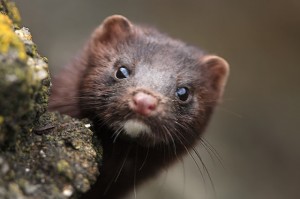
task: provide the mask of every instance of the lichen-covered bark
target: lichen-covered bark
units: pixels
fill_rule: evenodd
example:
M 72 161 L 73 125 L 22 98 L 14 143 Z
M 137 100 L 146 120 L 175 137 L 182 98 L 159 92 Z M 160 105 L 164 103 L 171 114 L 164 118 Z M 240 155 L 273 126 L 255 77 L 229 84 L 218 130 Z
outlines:
M 15 149 L 12 151 L 8 150 L 4 152 L 0 153 L 0 198 L 6 198 L 10 199 L 21 198 L 27 199 L 28 198 L 78 198 L 80 194 L 86 192 L 95 181 L 99 173 L 98 168 L 101 157 L 101 147 L 97 139 L 93 139 L 93 133 L 88 127 L 90 123 L 85 123 L 57 113 L 45 113 L 40 119 L 31 133 L 25 134 L 19 134 Z
M 7 14 L 9 17 L 13 22 L 16 27 L 20 26 L 21 20 L 21 18 L 18 10 L 14 2 L 12 2 L 8 0 L 0 0 L 0 12 Z
M 48 69 L 47 59 L 39 55 L 28 28 L 20 27 L 20 18 L 18 10 L 13 3 L 7 0 L 0 0 L 0 198 L 8 199 L 65 198 L 78 198 L 83 193 L 89 190 L 99 174 L 98 168 L 102 157 L 101 143 L 95 139 L 88 120 L 81 121 L 56 113 L 47 113 L 48 98 L 50 86 L 50 79 Z
M 50 84 L 50 79 L 48 71 L 48 65 L 40 55 L 36 51 L 35 45 L 32 41 L 28 29 L 24 28 L 19 29 L 6 13 L 2 12 L 0 14 L 0 97 L 0 146 L 7 145 L 14 142 L 15 133 L 21 131 L 21 128 L 32 128 L 33 121 L 46 111 Z M 1 1 L 2 8 L 17 10 L 15 7 L 9 6 Z

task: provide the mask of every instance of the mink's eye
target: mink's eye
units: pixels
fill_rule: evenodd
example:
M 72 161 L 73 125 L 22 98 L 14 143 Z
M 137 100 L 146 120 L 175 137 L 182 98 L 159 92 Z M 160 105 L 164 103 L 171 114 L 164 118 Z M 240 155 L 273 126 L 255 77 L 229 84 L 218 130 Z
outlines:
M 117 71 L 115 76 L 117 77 L 115 78 L 121 79 L 128 78 L 130 74 L 129 70 L 124 66 L 121 66 Z
M 188 88 L 184 87 L 181 87 L 177 88 L 176 92 L 176 96 L 182 101 L 186 101 L 189 97 L 189 92 Z

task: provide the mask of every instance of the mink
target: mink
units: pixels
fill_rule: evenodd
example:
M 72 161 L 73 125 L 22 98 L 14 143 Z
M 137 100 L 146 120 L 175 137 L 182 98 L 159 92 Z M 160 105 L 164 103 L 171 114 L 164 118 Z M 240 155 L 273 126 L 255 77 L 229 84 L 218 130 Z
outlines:
M 224 59 L 216 55 L 210 54 L 199 48 L 187 44 L 160 32 L 153 28 L 134 24 L 125 17 L 118 15 L 114 15 L 105 19 L 99 27 L 94 31 L 80 54 L 54 79 L 50 97 L 49 110 L 55 110 L 79 118 L 88 118 L 93 122 L 96 133 L 103 145 L 103 161 L 100 167 L 100 175 L 97 182 L 82 198 L 97 198 L 114 199 L 121 198 L 138 186 L 175 162 L 191 150 L 199 141 L 215 107 L 221 99 L 229 71 L 229 65 Z

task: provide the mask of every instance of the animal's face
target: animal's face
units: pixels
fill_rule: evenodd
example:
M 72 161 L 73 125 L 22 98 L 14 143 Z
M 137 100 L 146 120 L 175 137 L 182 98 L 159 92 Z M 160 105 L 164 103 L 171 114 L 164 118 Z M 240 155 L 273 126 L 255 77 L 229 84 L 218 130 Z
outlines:
M 225 61 L 215 56 L 204 55 L 202 51 L 186 45 L 150 29 L 133 26 L 128 20 L 119 16 L 114 16 L 104 22 L 94 33 L 87 59 L 88 65 L 84 76 L 80 93 L 82 111 L 87 112 L 90 118 L 112 129 L 114 139 L 121 139 L 124 134 L 144 145 L 152 145 L 164 143 L 170 145 L 187 144 L 195 141 L 199 136 L 208 119 L 213 108 L 221 95 L 227 74 L 227 65 Z

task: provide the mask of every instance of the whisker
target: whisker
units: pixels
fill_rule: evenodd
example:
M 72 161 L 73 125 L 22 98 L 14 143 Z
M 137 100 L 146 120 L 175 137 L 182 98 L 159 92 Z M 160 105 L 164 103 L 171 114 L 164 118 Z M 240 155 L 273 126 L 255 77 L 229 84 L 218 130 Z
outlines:
M 176 133 L 173 135 L 176 135 L 177 138 L 178 140 L 184 148 L 185 150 L 193 160 L 197 167 L 199 172 L 201 175 L 204 182 L 205 184 L 205 179 L 200 167 L 198 163 L 194 157 L 190 152 L 186 146 L 181 140 L 179 137 L 177 137 L 178 136 Z M 185 139 L 184 136 L 183 138 Z M 178 132 L 177 130 L 176 132 Z
M 112 137 L 114 137 L 113 143 L 115 143 L 117 138 L 121 133 L 123 129 L 123 127 L 119 127 L 117 131 L 114 133 L 113 133 Z
M 115 178 L 110 181 L 105 190 L 103 195 L 105 195 L 108 191 L 112 185 L 113 183 L 117 182 L 118 177 L 119 177 L 124 166 L 128 156 L 129 152 L 131 149 L 131 144 L 127 151 L 122 164 Z
M 212 187 L 215 198 L 216 198 L 217 194 L 216 193 L 215 185 L 214 184 L 211 176 L 205 164 L 204 163 L 204 162 L 197 150 L 193 147 L 192 148 L 192 149 L 195 153 L 199 159 L 209 179 L 211 187 Z
M 166 136 L 167 134 L 170 139 L 171 139 L 174 151 L 174 155 L 177 157 L 176 147 L 175 142 L 171 134 L 167 128 L 163 125 L 163 129 L 164 127 L 166 134 L 167 132 Z
M 164 153 L 164 162 L 165 160 L 166 152 L 165 151 L 167 148 L 168 155 L 172 154 L 172 150 L 170 148 L 168 136 L 168 134 L 162 133 L 163 139 L 166 144 L 167 145 L 163 145 Z
M 180 158 L 181 163 L 183 172 L 182 171 L 183 175 L 183 186 L 182 193 L 182 197 L 183 199 L 185 195 L 186 183 L 186 179 L 185 166 L 184 162 L 182 158 Z
M 149 145 L 147 148 L 147 152 L 142 164 L 140 168 L 139 167 L 139 171 L 141 171 L 145 164 L 148 157 L 149 151 Z
M 206 139 L 203 138 L 199 139 L 201 140 L 201 144 L 202 142 L 204 147 L 204 144 L 215 156 L 220 164 L 222 164 L 220 165 L 224 168 L 223 160 L 221 156 L 218 152 Z
M 209 172 L 205 164 L 198 151 L 191 145 L 191 149 L 192 149 L 199 160 L 200 161 L 203 168 L 205 172 L 209 179 L 211 187 L 212 187 L 214 195 L 214 196 L 218 195 L 216 194 L 216 190 L 213 181 Z M 182 143 L 181 139 L 178 140 L 181 142 L 185 149 L 188 153 L 195 163 L 199 171 L 200 172 L 203 179 L 204 184 L 206 184 L 204 174 L 202 172 L 198 163 L 194 157 L 188 150 L 186 146 Z M 187 141 L 185 137 L 177 130 L 175 130 L 175 134 L 173 135 L 180 136 L 183 140 Z M 208 145 L 209 149 L 215 153 L 218 154 L 218 158 L 219 156 L 219 155 L 215 149 L 210 145 L 204 141 L 203 142 Z M 205 139 L 200 138 L 201 141 Z
M 137 195 L 136 190 L 136 177 L 137 171 L 136 173 L 137 169 L 137 165 L 138 151 L 138 146 L 136 146 L 136 154 L 135 158 L 134 173 L 134 184 L 133 182 L 134 190 L 134 198 L 136 199 Z
M 217 109 L 219 109 L 219 110 L 224 112 L 227 113 L 228 113 L 236 117 L 241 119 L 242 117 L 243 119 L 243 115 L 242 115 L 238 113 L 228 109 L 224 107 L 218 106 Z
M 212 152 L 210 148 L 201 141 L 200 142 L 201 146 L 203 146 L 205 150 L 209 155 L 211 160 L 213 161 L 213 162 L 215 166 L 216 164 L 215 157 L 219 163 L 220 162 L 217 156 L 214 152 Z

